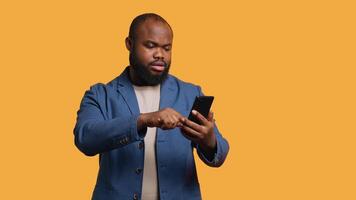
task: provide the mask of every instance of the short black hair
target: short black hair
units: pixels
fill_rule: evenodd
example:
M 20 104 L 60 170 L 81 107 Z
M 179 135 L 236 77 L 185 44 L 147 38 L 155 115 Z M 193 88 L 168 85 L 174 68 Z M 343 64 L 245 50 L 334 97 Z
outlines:
M 138 27 L 144 22 L 149 19 L 153 19 L 153 20 L 161 22 L 167 24 L 170 29 L 173 35 L 172 27 L 171 29 L 171 27 L 165 19 L 159 15 L 154 13 L 144 13 L 134 18 L 130 26 L 129 31 L 129 35 L 128 37 L 134 40 L 136 37 L 136 32 Z

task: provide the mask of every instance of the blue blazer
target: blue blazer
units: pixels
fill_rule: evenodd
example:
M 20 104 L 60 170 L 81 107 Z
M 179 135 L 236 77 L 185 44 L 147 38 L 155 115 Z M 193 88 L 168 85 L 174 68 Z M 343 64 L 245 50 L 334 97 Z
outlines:
M 75 139 L 75 144 L 81 152 L 88 156 L 93 156 L 99 154 L 99 170 L 97 180 L 92 199 L 99 200 L 141 199 L 144 161 L 144 137 L 147 130 L 137 131 L 137 118 L 140 113 L 135 93 L 128 76 L 128 67 L 122 74 L 107 84 L 96 84 L 86 91 L 77 114 L 77 121 L 74 129 Z M 213 158 L 207 158 L 198 146 L 183 136 L 179 128 L 164 130 L 157 128 L 156 145 L 156 158 L 160 200 L 189 200 L 202 199 L 192 150 L 196 148 L 200 159 L 210 167 L 218 167 L 222 165 L 229 151 L 228 142 L 224 139 L 215 125 L 215 132 L 217 140 L 217 149 Z M 169 74 L 167 78 L 161 85 L 160 109 L 168 107 L 173 108 L 184 116 L 188 116 L 196 96 L 203 95 L 199 86 L 184 82 Z

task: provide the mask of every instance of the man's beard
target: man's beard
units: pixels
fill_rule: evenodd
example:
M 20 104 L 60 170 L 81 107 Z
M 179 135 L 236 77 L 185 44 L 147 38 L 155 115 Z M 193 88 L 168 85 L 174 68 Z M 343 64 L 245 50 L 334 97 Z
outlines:
M 159 75 L 155 75 L 150 72 L 148 68 L 151 66 L 147 66 L 146 66 L 139 61 L 134 53 L 130 53 L 129 58 L 130 64 L 132 67 L 133 71 L 135 75 L 138 79 L 140 85 L 154 86 L 162 83 L 167 77 L 169 72 L 170 64 L 165 62 L 164 71 Z M 148 64 L 150 65 L 152 63 Z

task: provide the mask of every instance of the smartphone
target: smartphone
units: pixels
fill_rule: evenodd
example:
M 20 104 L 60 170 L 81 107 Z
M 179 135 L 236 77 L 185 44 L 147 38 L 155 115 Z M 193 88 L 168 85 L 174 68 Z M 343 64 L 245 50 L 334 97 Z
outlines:
M 206 118 L 207 118 L 212 104 L 214 99 L 214 96 L 198 96 L 196 97 L 189 115 L 188 119 L 198 124 L 201 124 L 197 118 L 192 114 L 192 110 L 196 110 L 197 111 L 201 114 Z

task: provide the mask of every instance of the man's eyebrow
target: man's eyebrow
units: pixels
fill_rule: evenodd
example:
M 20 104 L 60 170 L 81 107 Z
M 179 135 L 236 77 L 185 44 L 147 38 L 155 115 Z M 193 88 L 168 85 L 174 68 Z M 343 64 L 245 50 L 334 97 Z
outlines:
M 151 40 L 148 40 L 144 43 L 151 43 L 156 46 L 160 46 L 158 43 Z M 164 47 L 166 46 L 170 46 L 173 44 L 169 43 L 168 44 L 160 45 Z
M 151 43 L 155 45 L 157 45 L 157 43 L 153 41 L 149 40 L 148 40 L 144 42 L 147 43 Z

